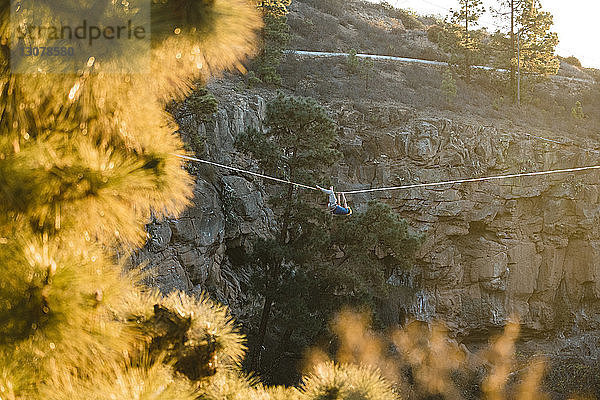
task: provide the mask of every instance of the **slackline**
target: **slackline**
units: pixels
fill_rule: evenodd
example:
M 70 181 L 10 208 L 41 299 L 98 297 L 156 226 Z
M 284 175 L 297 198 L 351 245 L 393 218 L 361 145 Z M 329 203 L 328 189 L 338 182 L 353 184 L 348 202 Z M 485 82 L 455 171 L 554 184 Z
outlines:
M 509 179 L 523 177 L 544 176 L 549 175 L 569 173 L 588 171 L 600 169 L 600 165 L 589 166 L 552 170 L 492 176 L 475 178 L 471 178 L 425 183 L 420 183 L 398 186 L 345 191 L 337 192 L 341 194 L 356 194 L 410 189 L 432 187 L 467 183 Z M 188 156 L 177 154 L 173 154 L 177 157 L 185 160 L 198 162 L 262 178 L 311 190 L 318 190 L 318 188 L 311 186 L 250 171 Z

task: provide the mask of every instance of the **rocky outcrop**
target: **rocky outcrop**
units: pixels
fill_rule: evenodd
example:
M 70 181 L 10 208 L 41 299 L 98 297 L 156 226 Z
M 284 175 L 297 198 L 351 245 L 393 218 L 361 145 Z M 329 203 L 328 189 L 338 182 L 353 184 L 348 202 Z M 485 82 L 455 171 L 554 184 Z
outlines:
M 389 281 L 398 288 L 398 297 L 393 299 L 395 319 L 407 313 L 422 319 L 437 318 L 447 322 L 458 335 L 473 335 L 500 326 L 511 316 L 518 316 L 531 333 L 565 329 L 575 326 L 586 329 L 596 326 L 600 283 L 599 180 L 596 172 L 579 173 L 500 180 L 378 193 L 378 198 L 390 204 L 425 237 L 414 271 L 399 271 Z M 430 115 L 424 116 L 392 104 L 359 104 L 333 103 L 328 106 L 340 125 L 339 148 L 345 159 L 332 173 L 338 188 L 357 189 L 554 169 L 597 164 L 597 157 L 571 144 L 561 145 L 548 143 L 519 132 L 509 132 L 467 121 L 461 122 Z M 149 279 L 164 291 L 176 289 L 191 291 L 209 290 L 222 301 L 232 304 L 243 298 L 239 286 L 244 277 L 237 274 L 230 259 L 251 237 L 271 235 L 277 221 L 266 201 L 267 195 L 259 180 L 202 166 L 192 166 L 192 171 L 197 177 L 194 204 L 180 219 L 149 224 L 149 242 L 135 261 L 147 260 L 156 270 Z M 179 116 L 184 139 L 197 134 L 206 140 L 206 158 L 252 169 L 253 163 L 236 153 L 233 146 L 235 136 L 250 126 L 260 128 L 265 108 L 265 96 L 255 93 L 236 93 L 229 87 L 221 88 L 219 112 L 208 121 L 197 121 L 182 112 Z M 359 212 L 374 195 L 364 194 L 351 197 L 351 201 Z
M 425 235 L 426 239 L 418 255 L 419 272 L 415 289 L 419 295 L 413 304 L 406 304 L 408 311 L 445 320 L 455 331 L 466 334 L 499 325 L 510 316 L 517 316 L 533 331 L 564 329 L 576 322 L 595 325 L 597 300 L 600 291 L 598 247 L 598 176 L 592 172 L 521 178 L 383 193 L 381 199 L 388 202 Z M 473 126 L 439 118 L 419 118 L 401 110 L 394 114 L 403 116 L 394 121 L 388 119 L 389 110 L 379 113 L 370 106 L 365 111 L 371 121 L 382 118 L 385 124 L 371 123 L 356 115 L 351 121 L 355 127 L 346 129 L 345 152 L 348 168 L 337 177 L 340 183 L 350 183 L 353 189 L 447 180 L 572 167 L 597 163 L 592 155 L 573 145 L 551 145 L 518 132 L 501 132 L 492 127 Z M 369 196 L 352 198 L 356 204 L 366 204 Z M 343 116 L 353 114 L 346 109 Z M 356 161 L 356 153 L 364 156 Z
M 147 227 L 149 239 L 145 247 L 135 255 L 133 263 L 137 265 L 147 263 L 149 272 L 146 282 L 166 293 L 176 289 L 196 293 L 208 291 L 219 300 L 235 308 L 243 298 L 240 287 L 243 277 L 235 272 L 227 253 L 248 245 L 250 238 L 271 236 L 275 225 L 275 216 L 266 203 L 260 181 L 249 180 L 244 175 L 226 175 L 227 171 L 218 170 L 212 167 L 191 163 L 188 169 L 196 176 L 193 203 L 179 218 L 152 222 Z M 259 96 L 234 96 L 229 95 L 216 114 L 205 120 L 199 120 L 191 110 L 186 110 L 184 105 L 176 111 L 183 138 L 188 143 L 201 140 L 206 144 L 204 158 L 225 164 L 252 167 L 252 164 L 237 155 L 234 149 L 234 138 L 249 127 L 261 128 L 265 110 L 265 100 Z
M 520 318 L 525 327 L 537 332 L 567 329 L 575 324 L 597 325 L 597 309 L 600 292 L 600 260 L 598 250 L 600 207 L 598 203 L 599 178 L 594 172 L 490 181 L 425 189 L 419 188 L 382 194 L 382 200 L 387 201 L 427 237 L 418 255 L 419 271 L 414 302 L 404 305 L 409 312 L 445 320 L 457 333 L 468 334 L 501 325 L 510 315 Z M 381 130 L 372 124 L 360 124 L 347 142 L 359 143 L 371 153 L 337 179 L 341 182 L 351 182 L 353 189 L 496 175 L 511 173 L 558 169 L 597 164 L 597 157 L 573 145 L 551 145 L 518 132 L 501 132 L 494 128 L 457 123 L 446 119 L 414 117 L 409 120 L 403 118 Z M 355 203 L 365 204 L 368 196 L 353 198 Z

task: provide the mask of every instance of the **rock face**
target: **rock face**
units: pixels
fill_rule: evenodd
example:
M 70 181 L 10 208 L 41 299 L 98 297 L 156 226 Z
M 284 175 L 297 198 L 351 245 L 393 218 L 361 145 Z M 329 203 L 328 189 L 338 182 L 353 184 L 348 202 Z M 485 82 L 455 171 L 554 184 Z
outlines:
M 210 166 L 190 164 L 190 171 L 197 176 L 193 204 L 179 218 L 152 222 L 147 227 L 149 239 L 146 246 L 135 255 L 133 264 L 147 263 L 151 271 L 146 282 L 166 293 L 176 289 L 196 293 L 207 290 L 222 302 L 236 308 L 236 302 L 242 300 L 240 285 L 242 277 L 236 276 L 226 253 L 247 245 L 249 238 L 270 236 L 276 224 L 274 214 L 266 204 L 260 181 L 253 181 L 242 175 L 223 175 L 228 171 L 218 170 Z M 239 157 L 234 150 L 234 138 L 249 127 L 261 128 L 265 110 L 265 100 L 261 97 L 230 96 L 218 112 L 206 121 L 198 120 L 190 110 L 180 109 L 177 113 L 182 135 L 187 142 L 199 139 L 206 142 L 204 158 L 224 164 L 251 167 L 250 163 Z
M 384 193 L 382 197 L 424 234 L 426 239 L 418 255 L 418 280 L 407 285 L 417 290 L 412 304 L 406 304 L 406 309 L 414 315 L 445 320 L 457 333 L 466 335 L 486 330 L 502 324 L 509 317 L 516 316 L 533 332 L 565 329 L 572 326 L 593 326 L 598 321 L 596 311 L 600 292 L 598 246 L 599 231 L 598 176 L 594 171 L 576 174 L 561 174 L 442 186 L 428 189 L 420 188 Z M 415 117 L 371 134 L 370 161 L 356 167 L 355 172 L 338 178 L 340 182 L 352 182 L 353 189 L 438 181 L 567 168 L 598 163 L 578 146 L 550 145 L 522 134 L 501 132 L 494 128 L 469 125 L 443 119 Z M 374 128 L 362 125 L 356 132 L 363 132 Z M 366 203 L 367 197 L 353 201 Z
M 532 333 L 580 328 L 587 329 L 597 326 L 600 285 L 599 179 L 596 172 L 582 172 L 420 188 L 379 193 L 377 198 L 390 204 L 425 237 L 414 271 L 399 271 L 389 282 L 398 287 L 398 298 L 389 300 L 394 306 L 392 319 L 408 314 L 424 319 L 435 318 L 445 321 L 459 335 L 473 335 L 500 326 L 511 316 L 517 316 Z M 492 127 L 431 116 L 425 117 L 392 104 L 359 104 L 331 103 L 328 107 L 340 126 L 339 148 L 345 159 L 332 173 L 338 188 L 359 189 L 556 169 L 596 164 L 598 156 L 584 151 L 574 144 L 552 144 L 519 132 L 505 132 Z M 193 292 L 207 290 L 234 308 L 242 307 L 240 285 L 244 278 L 236 275 L 229 258 L 252 237 L 272 235 L 277 220 L 266 202 L 267 195 L 258 179 L 195 164 L 191 169 L 197 176 L 194 204 L 180 219 L 150 223 L 148 244 L 138 254 L 135 261 L 149 260 L 155 271 L 149 280 L 166 292 L 177 289 Z M 265 110 L 265 96 L 254 93 L 235 93 L 225 86 L 215 89 L 220 98 L 220 110 L 207 122 L 198 121 L 183 112 L 178 116 L 184 138 L 198 135 L 206 139 L 206 159 L 251 169 L 254 164 L 236 153 L 233 146 L 235 136 L 249 127 L 260 128 Z M 349 199 L 359 212 L 374 195 L 360 194 Z

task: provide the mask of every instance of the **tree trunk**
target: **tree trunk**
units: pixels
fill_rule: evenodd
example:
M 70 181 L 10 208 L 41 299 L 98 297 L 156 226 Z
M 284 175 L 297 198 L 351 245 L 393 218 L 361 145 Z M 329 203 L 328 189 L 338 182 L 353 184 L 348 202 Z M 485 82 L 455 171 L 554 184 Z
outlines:
M 272 295 L 268 294 L 265 298 L 263 309 L 261 314 L 261 318 L 259 328 L 255 354 L 253 359 L 252 368 L 254 370 L 259 370 L 260 368 L 262 352 L 268 324 L 270 317 L 271 309 L 274 303 Z
M 283 216 L 282 225 L 280 236 L 281 243 L 284 244 L 287 242 L 287 237 L 289 226 L 289 221 L 291 214 L 291 205 L 292 203 L 294 186 L 290 185 L 287 194 L 285 204 L 287 208 L 286 209 Z
M 253 369 L 259 370 L 260 366 L 263 347 L 272 308 L 274 304 L 272 292 L 278 288 L 272 288 L 271 282 L 277 282 L 277 279 L 280 272 L 280 265 L 276 265 L 271 269 L 266 271 L 265 284 L 265 289 L 266 293 L 258 332 L 255 355 L 252 364 Z M 290 184 L 286 198 L 286 209 L 283 216 L 282 226 L 280 234 L 280 239 L 282 246 L 286 243 L 289 226 L 289 222 L 291 215 L 291 205 L 293 197 L 293 191 L 294 187 Z M 289 176 L 293 176 L 291 172 Z
M 271 374 L 273 370 L 277 369 L 280 365 L 281 361 L 285 357 L 286 353 L 286 349 L 290 348 L 289 342 L 293 333 L 294 328 L 287 328 L 282 337 L 280 343 L 276 352 L 277 355 L 269 368 L 262 373 L 266 376 Z M 297 350 L 296 348 L 291 351 Z
M 511 24 L 511 29 L 510 33 L 511 41 L 511 45 L 510 68 L 510 86 L 512 101 L 514 104 L 516 101 L 516 79 L 515 66 L 512 61 L 515 57 L 515 45 L 514 22 L 514 0 L 510 0 Z
M 521 80 L 520 59 L 520 36 L 518 36 L 517 41 L 517 104 L 520 108 L 521 102 L 521 87 L 520 89 L 521 84 Z
M 469 3 L 469 0 L 466 0 L 465 3 L 465 53 L 466 75 L 466 82 L 470 82 L 471 73 L 470 56 L 470 52 L 469 29 L 468 23 L 469 21 L 469 11 L 468 7 Z

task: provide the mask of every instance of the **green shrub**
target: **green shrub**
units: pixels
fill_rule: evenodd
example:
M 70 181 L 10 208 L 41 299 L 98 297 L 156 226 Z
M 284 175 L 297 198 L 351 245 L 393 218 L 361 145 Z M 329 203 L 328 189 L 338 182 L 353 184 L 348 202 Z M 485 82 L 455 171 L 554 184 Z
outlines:
M 493 103 L 492 107 L 493 105 L 494 110 L 498 111 L 503 108 L 502 107 L 504 103 L 504 96 L 497 97 L 499 98 L 494 99 Z
M 582 66 L 582 65 L 579 59 L 574 56 L 570 56 L 568 57 L 562 59 L 562 60 L 567 63 L 573 66 L 575 66 L 581 68 Z
M 447 102 L 449 103 L 453 102 L 456 97 L 457 93 L 457 89 L 456 82 L 453 76 L 452 72 L 450 68 L 449 68 L 444 72 L 441 87 L 443 93 L 445 97 Z
M 279 67 L 283 58 L 284 52 L 288 45 L 290 40 L 290 29 L 287 16 L 288 12 L 287 8 L 291 2 L 290 0 L 278 0 L 274 1 L 259 1 L 258 6 L 263 14 L 264 27 L 262 33 L 262 40 L 263 44 L 261 52 L 254 62 L 253 68 L 260 79 L 253 82 L 253 84 L 265 83 L 275 85 L 281 85 L 281 77 L 278 72 Z
M 371 78 L 372 73 L 374 69 L 374 63 L 373 59 L 369 58 L 368 58 L 361 60 L 360 67 L 360 75 L 364 81 L 365 83 L 365 89 L 366 91 L 369 87 L 369 82 Z
M 577 120 L 582 120 L 585 118 L 585 114 L 584 114 L 582 105 L 580 101 L 577 101 L 575 105 L 571 110 L 571 114 L 574 119 Z
M 429 28 L 427 32 L 427 36 L 429 41 L 436 44 L 440 42 L 440 37 L 444 31 L 443 28 L 438 25 L 433 25 L 433 26 Z
M 200 120 L 204 121 L 209 116 L 217 112 L 218 106 L 218 101 L 210 91 L 204 87 L 198 89 L 191 94 L 186 101 L 188 109 Z
M 369 83 L 372 73 L 374 69 L 374 63 L 373 59 L 369 58 L 359 58 L 355 49 L 351 49 L 348 53 L 346 63 L 349 73 L 354 75 L 358 75 L 364 80 L 365 84 L 365 90 L 368 89 Z
M 351 73 L 356 73 L 359 71 L 360 61 L 358 57 L 357 56 L 357 51 L 354 49 L 350 49 L 352 50 L 349 50 L 346 63 L 348 68 Z
M 202 154 L 205 152 L 206 146 L 206 137 L 202 135 L 198 134 L 194 134 L 191 140 L 191 147 L 194 152 L 198 154 Z
M 251 88 L 259 85 L 263 83 L 263 82 L 257 75 L 254 71 L 249 71 L 247 75 L 246 76 L 246 83 L 249 88 Z

